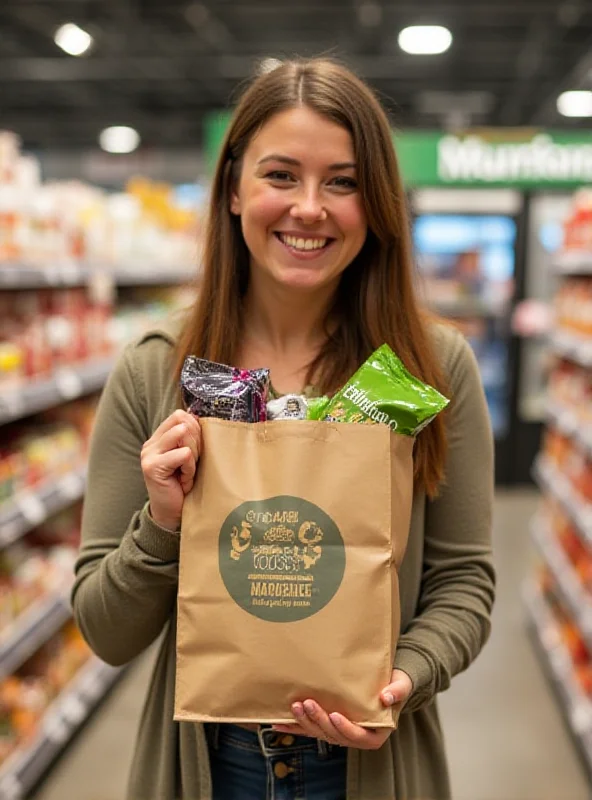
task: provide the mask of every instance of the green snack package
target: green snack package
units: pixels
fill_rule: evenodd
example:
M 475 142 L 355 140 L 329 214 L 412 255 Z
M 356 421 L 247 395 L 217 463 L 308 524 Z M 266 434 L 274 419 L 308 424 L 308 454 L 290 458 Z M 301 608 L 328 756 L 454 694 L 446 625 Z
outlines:
M 415 436 L 435 418 L 448 404 L 449 400 L 432 387 L 412 376 L 387 344 L 383 344 L 364 363 L 347 383 L 328 403 L 321 418 L 325 421 L 371 424 L 388 424 L 392 430 L 404 435 Z
M 307 398 L 307 414 L 306 418 L 310 420 L 322 420 L 326 412 L 327 406 L 331 402 L 331 398 L 324 396 L 319 397 L 314 397 Z

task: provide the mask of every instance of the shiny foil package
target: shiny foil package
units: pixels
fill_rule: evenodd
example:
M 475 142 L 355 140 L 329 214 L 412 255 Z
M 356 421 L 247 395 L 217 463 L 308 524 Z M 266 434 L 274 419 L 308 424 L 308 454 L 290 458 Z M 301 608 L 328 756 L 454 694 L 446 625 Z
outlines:
M 254 423 L 267 420 L 266 405 L 269 388 L 269 369 L 243 370 L 192 356 L 187 356 L 183 366 L 180 382 L 185 407 L 187 411 L 200 418 L 212 417 L 221 419 Z

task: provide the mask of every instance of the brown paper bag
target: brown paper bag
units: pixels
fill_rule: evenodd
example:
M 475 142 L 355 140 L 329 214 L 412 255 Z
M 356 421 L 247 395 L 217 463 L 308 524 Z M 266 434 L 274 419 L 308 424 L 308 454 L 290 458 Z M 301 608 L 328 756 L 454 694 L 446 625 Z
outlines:
M 373 727 L 395 727 L 397 710 L 383 708 L 378 692 L 389 683 L 400 622 L 397 572 L 406 546 L 412 499 L 412 439 L 391 432 L 387 426 L 288 420 L 254 424 L 202 419 L 203 445 L 196 482 L 185 500 L 182 522 L 178 603 L 175 720 L 292 724 L 291 703 L 313 697 L 327 711 L 339 711 L 358 724 Z

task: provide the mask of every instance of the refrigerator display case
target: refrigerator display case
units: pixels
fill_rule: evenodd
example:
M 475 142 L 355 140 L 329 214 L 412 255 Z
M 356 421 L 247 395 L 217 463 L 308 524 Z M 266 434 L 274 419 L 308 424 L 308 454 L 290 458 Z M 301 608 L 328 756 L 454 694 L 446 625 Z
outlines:
M 515 351 L 510 322 L 516 300 L 520 260 L 522 197 L 513 192 L 495 191 L 464 191 L 450 192 L 433 190 L 426 201 L 424 192 L 413 197 L 413 234 L 420 292 L 427 306 L 459 328 L 470 344 L 478 361 L 496 443 L 496 482 L 511 483 L 511 432 L 515 406 L 516 388 L 514 378 Z

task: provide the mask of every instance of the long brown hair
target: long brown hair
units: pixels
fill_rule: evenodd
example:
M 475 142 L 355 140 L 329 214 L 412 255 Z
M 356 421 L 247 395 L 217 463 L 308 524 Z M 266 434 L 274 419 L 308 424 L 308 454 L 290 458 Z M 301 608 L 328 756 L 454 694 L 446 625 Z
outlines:
M 320 392 L 332 392 L 345 383 L 362 362 L 380 345 L 388 342 L 412 374 L 446 393 L 446 386 L 430 338 L 426 314 L 420 309 L 414 286 L 414 264 L 406 200 L 386 113 L 370 89 L 345 67 L 327 59 L 305 59 L 285 62 L 273 70 L 256 78 L 242 95 L 224 139 L 213 181 L 209 214 L 205 232 L 202 275 L 199 294 L 180 337 L 177 355 L 178 373 L 186 356 L 192 354 L 231 365 L 239 348 L 242 326 L 242 303 L 249 279 L 249 254 L 241 232 L 240 219 L 230 213 L 231 192 L 240 174 L 242 157 L 252 138 L 273 115 L 292 107 L 305 106 L 340 125 L 351 133 L 357 168 L 357 178 L 368 225 L 368 235 L 360 253 L 343 273 L 331 317 L 340 321 L 327 335 L 326 343 L 309 369 Z M 418 436 L 414 451 L 416 484 L 433 497 L 443 477 L 446 443 L 444 420 L 440 416 Z

